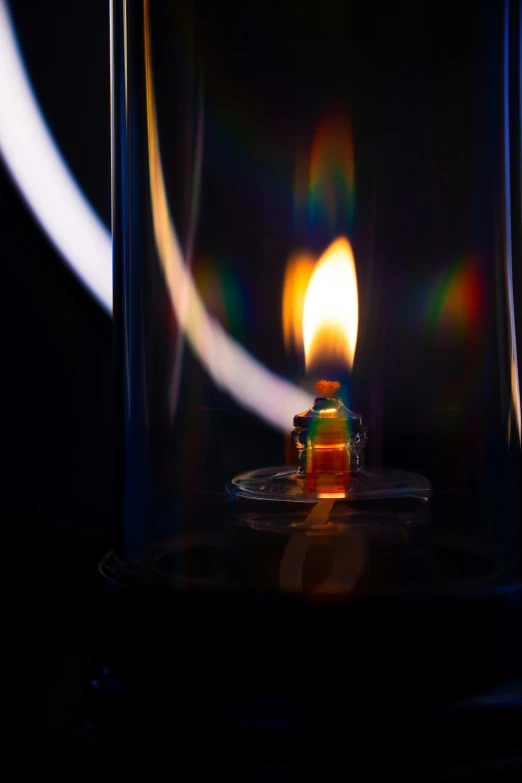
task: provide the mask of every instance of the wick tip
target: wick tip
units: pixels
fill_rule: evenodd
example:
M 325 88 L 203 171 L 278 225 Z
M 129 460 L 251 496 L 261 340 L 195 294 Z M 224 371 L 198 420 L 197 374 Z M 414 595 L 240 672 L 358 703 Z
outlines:
M 340 383 L 336 381 L 331 381 L 321 380 L 316 383 L 316 389 L 320 397 L 334 397 L 340 388 Z

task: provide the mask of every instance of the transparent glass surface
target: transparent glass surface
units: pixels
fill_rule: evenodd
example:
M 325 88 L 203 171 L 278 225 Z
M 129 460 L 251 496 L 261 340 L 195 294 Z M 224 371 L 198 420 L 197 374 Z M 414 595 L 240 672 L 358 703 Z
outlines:
M 132 571 L 172 580 L 202 579 L 207 584 L 236 582 L 250 556 L 257 564 L 283 535 L 302 525 L 318 497 L 300 497 L 310 508 L 273 509 L 271 496 L 284 503 L 296 481 L 297 454 L 291 437 L 295 417 L 313 405 L 317 380 L 340 381 L 340 396 L 368 429 L 365 465 L 352 498 L 334 499 L 329 520 L 347 535 L 372 512 L 346 502 L 383 498 L 383 475 L 393 486 L 392 496 L 430 497 L 422 547 L 408 549 L 412 590 L 424 583 L 507 585 L 520 581 L 520 406 L 517 337 L 520 345 L 520 6 L 515 2 L 401 3 L 324 2 L 313 4 L 265 2 L 254 9 L 245 2 L 128 0 L 113 4 L 113 206 L 116 344 L 125 542 L 119 561 Z M 349 332 L 346 355 L 337 354 L 328 335 L 312 361 L 306 361 L 305 289 L 325 252 L 340 240 L 346 256 L 352 253 L 358 287 L 345 293 L 339 276 L 319 301 L 327 319 L 339 301 Z M 269 537 L 254 557 L 237 545 L 243 520 L 246 538 L 264 526 Z M 201 559 L 182 555 L 208 534 L 222 542 Z M 391 544 L 383 531 L 382 548 L 389 546 L 389 563 L 403 562 L 404 537 Z M 397 581 L 392 567 L 378 571 L 374 588 L 386 592 Z M 400 528 L 404 520 L 393 504 L 380 512 Z M 282 475 L 267 493 L 259 487 L 281 469 Z M 360 566 L 367 590 L 377 571 Z M 167 552 L 176 552 L 161 571 L 155 565 Z M 365 495 L 369 476 L 377 482 Z
M 428 501 L 431 496 L 431 486 L 424 477 L 403 471 L 384 470 L 379 468 L 363 470 L 343 481 L 341 487 L 333 486 L 329 492 L 327 486 L 323 486 L 322 491 L 311 492 L 307 490 L 306 479 L 295 470 L 283 467 L 275 467 L 246 472 L 234 478 L 227 487 L 228 492 L 232 498 L 287 501 L 297 503 L 315 503 L 323 499 L 330 499 L 338 502 L 351 500 L 356 501 L 376 499 L 391 499 L 405 497 L 413 497 Z

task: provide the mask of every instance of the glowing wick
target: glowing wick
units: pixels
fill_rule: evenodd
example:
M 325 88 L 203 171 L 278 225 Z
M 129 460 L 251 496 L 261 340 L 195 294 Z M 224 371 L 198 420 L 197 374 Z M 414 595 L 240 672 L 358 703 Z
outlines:
M 325 397 L 327 398 L 334 397 L 340 388 L 340 383 L 336 381 L 331 381 L 321 380 L 316 383 L 316 389 L 320 397 Z

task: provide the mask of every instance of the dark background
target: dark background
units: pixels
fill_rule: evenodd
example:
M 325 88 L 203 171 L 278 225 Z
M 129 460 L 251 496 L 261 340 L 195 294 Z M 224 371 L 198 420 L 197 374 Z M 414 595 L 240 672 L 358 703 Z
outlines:
M 79 284 L 40 229 L 4 167 L 0 166 L 0 209 L 3 240 L 1 254 L 4 275 L 2 288 L 3 362 L 2 376 L 4 419 L 2 430 L 6 454 L 2 504 L 4 571 L 5 666 L 9 674 L 4 702 L 8 712 L 7 755 L 18 773 L 55 771 L 59 779 L 82 779 L 84 764 L 72 764 L 64 737 L 64 726 L 95 640 L 98 587 L 97 562 L 114 541 L 115 513 L 113 447 L 111 319 Z M 19 1 L 11 6 L 27 68 L 50 128 L 83 189 L 106 224 L 110 226 L 110 154 L 109 5 L 103 0 L 83 3 Z
M 14 622 L 8 650 L 16 692 L 12 722 L 15 736 L 35 739 L 45 758 L 60 766 L 63 720 L 93 646 L 99 584 L 95 568 L 100 557 L 117 539 L 120 502 L 114 482 L 115 430 L 113 424 L 111 320 L 69 272 L 32 217 L 4 168 L 0 170 L 1 189 L 4 347 L 3 380 L 5 461 L 2 500 L 9 618 Z M 359 25 L 358 52 L 373 51 L 366 79 L 382 73 L 380 96 L 353 95 L 363 108 L 355 132 L 362 168 L 374 173 L 358 185 L 363 214 L 373 214 L 371 228 L 360 227 L 354 239 L 355 253 L 396 247 L 388 256 L 387 283 L 408 291 L 415 260 L 429 235 L 437 238 L 434 259 L 459 244 L 495 257 L 501 245 L 502 210 L 494 211 L 502 192 L 501 172 L 497 170 L 501 120 L 501 16 L 498 2 L 354 4 L 355 10 L 343 17 L 342 4 L 332 4 L 343 20 L 334 28 L 335 43 L 342 48 L 344 26 Z M 50 128 L 82 188 L 107 225 L 110 221 L 109 13 L 105 0 L 86 2 L 16 0 L 12 10 L 27 67 Z M 376 350 L 383 335 L 363 321 L 362 334 L 374 351 L 359 389 L 379 378 L 381 395 L 394 402 L 393 413 L 375 414 L 374 425 L 388 435 L 387 445 L 378 455 L 382 461 L 425 472 L 440 490 L 452 491 L 440 459 L 453 427 L 452 413 L 433 414 L 439 393 L 431 385 L 422 344 L 414 345 L 414 355 L 402 352 L 400 366 L 391 367 L 385 351 Z M 208 28 L 215 32 L 214 52 L 222 40 L 237 42 L 242 23 L 252 27 L 261 41 L 263 24 L 289 32 L 300 18 L 282 10 L 273 18 L 263 4 L 243 4 L 244 20 L 215 3 L 208 6 Z M 279 293 L 270 306 L 270 329 L 250 335 L 254 353 L 282 373 L 286 364 L 279 335 Z M 268 431 L 247 466 L 241 444 L 222 443 L 235 455 L 223 463 L 211 488 L 217 492 L 224 473 L 266 463 L 268 453 L 283 455 L 283 439 Z M 416 367 L 431 404 L 414 410 L 406 401 L 401 408 L 404 387 L 395 378 L 412 378 Z M 464 412 L 467 423 L 459 445 L 474 450 L 478 444 L 470 435 L 483 415 L 481 395 Z M 390 288 L 361 273 L 363 301 L 377 306 Z M 209 407 L 231 409 L 229 401 L 214 389 L 205 398 Z M 498 405 L 503 393 L 502 383 L 486 385 L 488 405 Z M 318 23 L 318 52 L 327 52 L 332 41 Z M 400 342 L 412 324 L 397 318 L 395 339 Z M 386 128 L 378 159 L 371 161 L 377 133 Z M 251 289 L 267 292 L 258 271 L 252 272 Z M 457 498 L 472 527 L 475 509 Z M 464 475 L 464 485 L 477 468 L 473 460 Z M 189 357 L 189 372 L 198 379 L 200 372 Z M 424 447 L 428 436 L 436 446 L 436 454 Z M 464 107 L 464 122 L 451 117 Z M 410 165 L 404 166 L 403 148 L 407 148 Z M 226 46 L 231 62 L 239 54 Z M 388 388 L 382 383 L 387 374 L 393 378 Z M 306 106 L 306 94 L 293 98 Z M 397 306 L 404 313 L 406 303 L 399 299 Z M 262 82 L 266 72 L 252 74 Z M 463 148 L 473 152 L 463 161 Z M 408 438 L 398 438 L 405 426 Z M 365 416 L 374 416 L 368 404 Z

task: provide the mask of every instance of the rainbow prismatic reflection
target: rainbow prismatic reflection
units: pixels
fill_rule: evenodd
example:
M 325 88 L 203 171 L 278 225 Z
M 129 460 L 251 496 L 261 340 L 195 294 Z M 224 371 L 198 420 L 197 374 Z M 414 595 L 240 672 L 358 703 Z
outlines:
M 227 331 L 237 339 L 241 339 L 245 336 L 247 317 L 247 309 L 242 284 L 233 267 L 227 260 L 213 253 L 198 261 L 194 269 L 194 277 L 197 288 L 201 295 L 209 314 L 218 320 Z
M 477 265 L 473 260 L 465 259 L 460 259 L 449 266 L 448 271 L 435 285 L 430 295 L 426 312 L 426 320 L 430 333 L 434 336 L 442 339 L 446 337 L 459 338 L 464 341 L 473 337 L 477 332 L 484 306 L 484 294 Z
M 349 119 L 344 113 L 334 112 L 325 118 L 316 131 L 313 141 L 310 160 L 309 189 L 309 218 L 312 225 L 319 220 L 326 220 L 332 229 L 342 226 L 352 229 L 354 216 L 355 202 L 354 149 L 352 133 Z
M 313 231 L 317 229 L 326 230 L 322 239 L 324 245 L 325 238 L 331 239 L 335 234 L 348 233 L 353 227 L 355 203 L 354 147 L 350 121 L 344 110 L 335 110 L 326 115 L 319 124 L 310 139 L 303 138 L 296 154 L 294 184 L 294 219 L 301 232 L 305 224 Z

